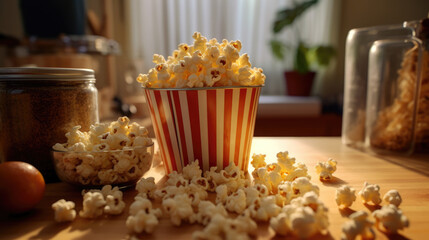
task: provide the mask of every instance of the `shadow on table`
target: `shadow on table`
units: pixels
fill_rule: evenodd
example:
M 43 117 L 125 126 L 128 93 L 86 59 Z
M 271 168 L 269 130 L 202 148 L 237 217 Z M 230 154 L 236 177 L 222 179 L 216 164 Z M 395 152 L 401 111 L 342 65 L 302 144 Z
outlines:
M 416 172 L 425 176 L 429 176 L 429 155 L 420 154 L 416 154 L 408 156 L 385 155 L 375 154 L 375 156 L 382 159 L 410 170 Z
M 353 149 L 357 151 L 365 153 L 384 160 L 415 172 L 421 174 L 425 176 L 429 176 L 429 154 L 425 153 L 425 154 L 421 153 L 417 154 L 408 155 L 401 153 L 393 153 L 387 152 L 382 154 L 370 150 L 362 149 L 358 149 L 351 147 L 349 148 Z
M 394 234 L 389 234 L 383 233 L 386 237 L 387 238 L 390 240 L 408 240 L 410 239 L 398 233 Z
M 338 208 L 338 210 L 342 217 L 348 217 L 352 214 L 356 212 L 355 210 L 348 208 Z
M 331 187 L 339 187 L 348 183 L 348 182 L 345 181 L 341 179 L 334 176 L 333 176 L 331 180 L 327 181 L 321 181 L 324 186 Z
M 58 222 L 52 222 L 46 226 L 36 235 L 29 238 L 30 239 L 52 239 L 56 235 L 62 231 L 70 226 L 70 222 L 56 223 Z
M 325 235 L 319 233 L 307 239 L 312 240 L 332 240 L 334 239 L 332 235 L 329 233 Z M 294 240 L 296 239 L 297 240 L 301 238 L 290 236 L 291 235 L 286 236 L 288 237 L 277 235 L 270 239 L 273 240 L 279 240 L 283 239 Z
M 379 205 L 373 205 L 365 203 L 363 205 L 371 212 L 375 212 L 373 211 L 381 209 L 381 206 Z

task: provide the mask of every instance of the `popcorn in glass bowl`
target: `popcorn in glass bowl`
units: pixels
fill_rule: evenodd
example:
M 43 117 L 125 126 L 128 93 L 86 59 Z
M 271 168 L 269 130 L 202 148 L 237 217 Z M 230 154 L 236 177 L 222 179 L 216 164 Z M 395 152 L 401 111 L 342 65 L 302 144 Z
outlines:
M 90 186 L 94 187 L 106 185 L 128 186 L 133 184 L 139 180 L 151 167 L 154 148 L 153 140 L 148 136 L 148 132 L 146 128 L 141 126 L 137 123 L 131 123 L 127 117 L 120 117 L 118 120 L 110 123 L 98 123 L 91 126 L 89 132 L 84 132 L 80 131 L 80 126 L 75 126 L 70 132 L 66 133 L 67 143 L 57 143 L 52 147 L 53 159 L 56 172 L 58 176 L 61 180 L 75 185 L 87 187 Z

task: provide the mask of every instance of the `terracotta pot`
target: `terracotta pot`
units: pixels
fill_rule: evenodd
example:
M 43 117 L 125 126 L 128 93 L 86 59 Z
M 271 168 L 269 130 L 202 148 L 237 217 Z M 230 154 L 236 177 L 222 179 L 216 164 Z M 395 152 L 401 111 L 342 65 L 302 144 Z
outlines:
M 314 80 L 316 73 L 314 72 L 300 73 L 296 71 L 285 71 L 284 74 L 286 82 L 286 89 L 287 95 L 294 96 L 309 96 L 311 92 Z

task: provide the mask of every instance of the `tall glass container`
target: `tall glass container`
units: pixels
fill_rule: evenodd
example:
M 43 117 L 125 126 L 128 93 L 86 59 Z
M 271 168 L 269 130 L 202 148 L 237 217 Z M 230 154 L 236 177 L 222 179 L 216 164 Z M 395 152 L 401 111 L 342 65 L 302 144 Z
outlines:
M 419 94 L 421 83 L 422 56 L 423 52 L 421 42 L 418 38 L 410 37 L 412 38 L 381 40 L 375 41 L 370 49 L 367 96 L 366 119 L 366 145 L 371 149 L 377 152 L 393 151 L 398 152 L 410 153 L 414 151 L 417 114 Z
M 355 29 L 349 31 L 346 42 L 345 73 L 344 99 L 343 110 L 342 139 L 343 143 L 349 145 L 359 148 L 363 148 L 365 140 L 365 124 L 366 106 L 368 75 L 368 61 L 369 51 L 374 41 L 398 37 L 411 37 L 413 33 L 412 28 L 404 27 L 401 25 L 389 25 Z
M 392 39 L 376 41 L 371 48 L 369 60 L 369 75 L 366 130 L 366 144 L 370 149 L 381 152 L 429 153 L 429 36 L 429 17 L 420 21 L 405 22 L 403 26 L 413 29 L 413 36 L 398 40 Z
M 84 131 L 88 131 L 91 124 L 99 122 L 98 111 L 97 90 L 95 85 L 94 70 L 84 69 L 58 68 L 0 68 L 0 162 L 9 161 L 22 161 L 30 163 L 40 170 L 47 182 L 52 182 L 57 180 L 50 154 L 51 147 L 57 142 L 66 142 L 65 133 L 69 132 L 73 126 L 80 125 Z

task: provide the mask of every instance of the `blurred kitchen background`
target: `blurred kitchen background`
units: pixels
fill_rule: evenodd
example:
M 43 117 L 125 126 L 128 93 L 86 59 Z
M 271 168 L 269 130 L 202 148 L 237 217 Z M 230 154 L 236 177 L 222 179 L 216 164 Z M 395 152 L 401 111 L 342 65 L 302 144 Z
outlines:
M 340 136 L 344 80 L 344 52 L 347 33 L 350 29 L 380 25 L 400 24 L 404 21 L 421 19 L 427 16 L 429 8 L 429 0 L 361 0 L 357 1 L 325 0 L 314 1 L 310 0 L 297 1 L 285 0 L 133 0 L 116 1 L 110 0 L 20 0 L 0 1 L 0 66 L 30 66 L 90 68 L 96 70 L 100 117 L 103 122 L 126 114 L 144 125 L 150 127 L 150 120 L 140 85 L 135 80 L 139 73 L 145 73 L 155 65 L 151 62 L 154 52 L 168 57 L 179 43 L 192 43 L 192 33 L 198 31 L 208 38 L 241 40 L 243 45 L 241 53 L 249 53 L 252 65 L 263 68 L 267 78 L 260 102 L 255 131 L 255 136 Z M 292 96 L 288 93 L 283 73 L 294 66 L 294 49 L 301 40 L 309 46 L 319 45 L 332 47 L 334 54 L 327 66 L 317 68 L 310 66 L 311 70 L 317 70 L 314 83 L 308 96 Z M 273 25 L 284 9 L 293 9 L 306 3 L 311 4 L 294 23 L 278 33 L 274 33 Z M 279 60 L 272 50 L 271 40 L 288 43 L 277 47 L 286 49 L 284 60 Z

